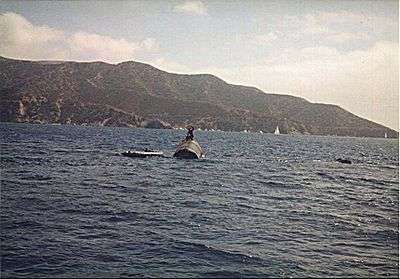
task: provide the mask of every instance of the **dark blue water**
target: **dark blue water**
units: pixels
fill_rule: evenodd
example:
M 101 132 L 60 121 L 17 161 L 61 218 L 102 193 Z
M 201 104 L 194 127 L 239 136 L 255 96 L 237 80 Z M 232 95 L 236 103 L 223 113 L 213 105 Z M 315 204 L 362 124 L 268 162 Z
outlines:
M 297 277 L 311 276 L 398 277 L 399 241 L 399 157 L 398 140 L 355 138 L 342 138 L 213 132 L 196 132 L 195 136 L 206 152 L 206 159 L 194 161 L 165 158 L 134 159 L 115 155 L 125 150 L 145 147 L 161 150 L 171 157 L 176 143 L 185 136 L 185 131 L 40 125 L 7 124 L 1 123 L 1 277 L 81 277 L 85 276 L 108 277 Z M 334 161 L 338 157 L 351 159 L 354 164 L 346 165 Z

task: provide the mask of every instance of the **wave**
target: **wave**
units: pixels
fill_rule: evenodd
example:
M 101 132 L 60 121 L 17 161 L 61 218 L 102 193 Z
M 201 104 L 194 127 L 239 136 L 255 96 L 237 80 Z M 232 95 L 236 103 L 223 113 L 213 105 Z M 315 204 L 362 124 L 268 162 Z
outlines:
M 204 244 L 195 242 L 186 241 L 178 240 L 174 239 L 174 246 L 180 250 L 201 255 L 203 259 L 214 260 L 226 262 L 226 261 L 231 262 L 250 264 L 266 264 L 268 261 L 260 257 L 249 255 L 242 252 L 230 251 Z
M 259 140 L 241 141 L 235 133 L 222 137 L 223 133 L 203 133 L 200 142 L 204 143 L 206 158 L 198 161 L 178 160 L 163 158 L 155 160 L 124 160 L 114 155 L 127 146 L 133 145 L 174 151 L 174 131 L 156 131 L 112 128 L 102 129 L 64 126 L 63 130 L 54 131 L 52 126 L 17 126 L 6 134 L 11 144 L 2 145 L 1 204 L 2 275 L 34 277 L 44 277 L 52 274 L 45 267 L 61 270 L 60 277 L 72 277 L 77 274 L 94 277 L 130 274 L 136 277 L 154 277 L 162 275 L 169 277 L 266 277 L 276 276 L 313 277 L 335 275 L 389 277 L 398 276 L 398 266 L 394 262 L 398 257 L 398 185 L 397 148 L 387 148 L 379 142 L 347 140 L 345 146 L 342 139 L 313 136 L 268 138 L 268 142 Z M 332 161 L 341 156 L 346 156 L 359 163 L 349 167 Z M 35 142 L 23 143 L 30 134 Z M 370 165 L 366 160 L 374 161 L 376 165 Z M 70 139 L 70 143 L 65 142 L 61 137 Z M 370 266 L 365 263 L 377 263 Z

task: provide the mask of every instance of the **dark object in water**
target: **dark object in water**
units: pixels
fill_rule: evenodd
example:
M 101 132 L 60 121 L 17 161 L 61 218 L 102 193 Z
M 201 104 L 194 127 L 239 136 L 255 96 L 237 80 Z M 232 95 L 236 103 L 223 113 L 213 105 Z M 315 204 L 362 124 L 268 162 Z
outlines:
M 203 153 L 202 149 L 198 143 L 194 140 L 183 140 L 178 146 L 173 156 L 177 158 L 190 159 L 198 159 L 202 157 Z
M 127 157 L 143 158 L 148 157 L 161 157 L 163 156 L 163 152 L 150 150 L 148 149 L 143 150 L 145 151 L 127 151 L 120 154 Z
M 340 159 L 336 159 L 336 161 L 341 163 L 348 164 L 352 164 L 352 162 L 350 160 L 346 159 L 338 158 Z

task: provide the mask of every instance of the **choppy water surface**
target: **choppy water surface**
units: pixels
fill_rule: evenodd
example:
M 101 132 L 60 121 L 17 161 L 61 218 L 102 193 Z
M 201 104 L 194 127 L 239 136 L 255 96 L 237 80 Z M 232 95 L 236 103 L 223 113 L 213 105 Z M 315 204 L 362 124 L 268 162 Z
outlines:
M 398 140 L 355 138 L 342 138 L 213 132 L 196 132 L 195 136 L 206 152 L 206 158 L 197 161 L 162 158 L 133 159 L 115 155 L 125 150 L 145 147 L 161 150 L 171 157 L 175 146 L 184 135 L 185 131 L 114 128 L 9 124 L 1 123 L 1 276 L 52 277 L 96 276 L 169 277 L 274 277 L 324 276 L 391 277 L 398 276 L 399 238 Z M 338 157 L 351 159 L 353 164 L 347 165 L 334 162 Z

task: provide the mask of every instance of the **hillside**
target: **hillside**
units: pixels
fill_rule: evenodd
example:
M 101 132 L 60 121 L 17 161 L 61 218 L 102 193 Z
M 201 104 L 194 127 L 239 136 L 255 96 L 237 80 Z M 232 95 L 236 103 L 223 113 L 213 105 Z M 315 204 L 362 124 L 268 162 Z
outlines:
M 272 132 L 278 124 L 282 133 L 294 133 L 328 135 L 383 137 L 386 132 L 389 137 L 399 137 L 397 132 L 381 125 L 356 116 L 338 106 L 310 103 L 304 99 L 287 95 L 267 94 L 256 88 L 229 84 L 212 75 L 182 75 L 165 72 L 146 64 L 135 62 L 124 62 L 116 65 L 99 62 L 84 63 L 70 62 L 22 61 L 0 57 L 0 78 L 1 122 L 56 123 L 140 127 L 155 119 L 165 122 L 166 126 L 181 127 L 190 124 L 202 129 L 217 129 L 229 131 L 243 131 L 241 130 Z

